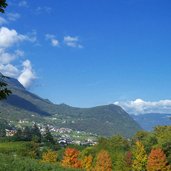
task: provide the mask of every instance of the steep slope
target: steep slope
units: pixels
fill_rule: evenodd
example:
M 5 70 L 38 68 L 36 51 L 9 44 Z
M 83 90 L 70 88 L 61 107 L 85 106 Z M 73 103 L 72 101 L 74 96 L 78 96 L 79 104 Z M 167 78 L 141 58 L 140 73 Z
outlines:
M 131 136 L 138 130 L 140 130 L 140 126 L 135 122 L 133 120 L 121 107 L 111 104 L 112 105 L 96 106 L 98 107 L 88 108 L 75 108 L 64 105 L 62 106 L 58 106 L 60 112 L 58 113 L 62 113 L 63 116 L 67 116 L 73 119 L 69 122 L 65 124 L 69 125 L 67 126 L 72 128 L 84 130 L 88 132 L 99 133 L 97 134 L 103 135 L 110 136 L 114 134 L 119 134 L 123 135 L 127 137 Z
M 126 137 L 130 137 L 137 131 L 141 129 L 139 125 L 120 107 L 112 104 L 110 105 L 99 106 L 91 108 L 78 108 L 69 106 L 64 104 L 56 105 L 51 102 L 36 95 L 27 91 L 18 81 L 14 79 L 8 80 L 9 87 L 12 91 L 13 94 L 6 100 L 0 101 L 0 116 L 5 119 L 11 120 L 15 120 L 26 119 L 31 121 L 33 120 L 39 122 L 44 122 L 57 125 L 59 127 L 66 127 L 71 128 L 77 130 L 95 133 L 100 135 L 109 136 L 116 134 L 120 134 Z M 53 121 L 54 117 L 56 119 Z
M 37 121 L 38 120 L 42 120 L 42 117 L 40 116 L 51 116 L 49 115 L 55 113 L 54 111 L 55 105 L 40 97 L 26 90 L 16 79 L 10 78 L 11 79 L 6 79 L 7 84 L 8 82 L 9 88 L 12 92 L 12 96 L 11 94 L 7 99 L 7 100 L 0 101 L 0 116 L 3 118 L 10 120 L 18 120 L 22 119 L 33 120 Z

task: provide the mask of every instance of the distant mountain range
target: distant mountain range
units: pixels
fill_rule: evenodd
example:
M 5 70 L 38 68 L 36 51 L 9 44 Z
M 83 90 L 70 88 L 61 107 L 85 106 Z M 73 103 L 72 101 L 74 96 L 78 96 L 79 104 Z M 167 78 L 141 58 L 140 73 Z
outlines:
M 158 125 L 171 125 L 171 114 L 164 114 L 154 113 L 150 113 L 148 114 L 132 115 L 131 115 L 136 122 L 138 122 L 141 127 L 145 130 L 149 131 L 154 130 L 152 129 Z
M 25 120 L 32 121 L 41 122 L 49 124 L 54 124 L 59 127 L 66 127 L 77 130 L 94 133 L 99 135 L 106 136 L 110 136 L 120 134 L 126 137 L 129 137 L 133 135 L 139 130 L 141 130 L 141 128 L 134 119 L 120 107 L 112 104 L 110 105 L 99 106 L 90 108 L 78 108 L 70 106 L 63 104 L 58 105 L 54 104 L 48 100 L 40 97 L 28 91 L 15 79 L 11 78 L 11 79 L 7 80 L 9 87 L 12 91 L 12 95 L 9 96 L 7 100 L 0 101 L 0 117 L 9 121 L 12 120 Z

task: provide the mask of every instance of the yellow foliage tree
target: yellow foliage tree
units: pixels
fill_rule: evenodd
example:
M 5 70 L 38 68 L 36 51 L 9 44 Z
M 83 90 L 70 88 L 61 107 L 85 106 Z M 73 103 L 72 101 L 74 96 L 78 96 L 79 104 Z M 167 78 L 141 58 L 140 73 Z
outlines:
M 57 159 L 57 153 L 55 151 L 49 150 L 48 151 L 43 153 L 42 156 L 42 161 L 46 163 L 55 163 Z
M 111 158 L 108 152 L 104 150 L 102 150 L 102 152 L 101 150 L 97 156 L 96 166 L 95 166 L 94 170 L 97 171 L 112 171 L 112 163 Z
M 85 168 L 86 171 L 91 171 L 93 159 L 92 155 L 88 155 L 90 156 L 85 156 L 82 161 L 82 167 Z
M 133 156 L 134 160 L 133 158 L 132 169 L 134 171 L 145 171 L 146 169 L 147 159 L 147 155 L 143 144 L 139 141 L 136 142 L 135 150 L 133 152 Z

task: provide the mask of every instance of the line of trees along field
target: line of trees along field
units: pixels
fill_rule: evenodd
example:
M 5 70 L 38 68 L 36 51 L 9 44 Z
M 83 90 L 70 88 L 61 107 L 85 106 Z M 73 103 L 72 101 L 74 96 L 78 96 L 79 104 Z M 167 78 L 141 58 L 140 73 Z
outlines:
M 22 130 L 19 129 L 16 134 L 12 137 L 0 137 L 0 155 L 4 157 L 0 158 L 0 171 L 3 168 L 10 171 L 10 167 L 18 171 L 22 170 L 21 168 L 25 168 L 24 170 L 67 170 L 74 170 L 97 171 L 171 171 L 171 126 L 159 126 L 155 128 L 153 132 L 147 132 L 143 131 L 137 132 L 135 136 L 131 139 L 127 139 L 120 136 L 115 136 L 108 138 L 103 137 L 99 139 L 97 144 L 93 146 L 79 146 L 75 145 L 61 146 L 54 140 L 48 128 L 42 136 L 39 129 L 35 124 L 32 128 L 27 127 Z

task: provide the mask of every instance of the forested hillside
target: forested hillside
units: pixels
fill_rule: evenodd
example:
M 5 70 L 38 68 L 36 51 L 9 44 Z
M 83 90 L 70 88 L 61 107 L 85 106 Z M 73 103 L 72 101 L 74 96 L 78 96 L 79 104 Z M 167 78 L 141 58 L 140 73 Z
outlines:
M 0 116 L 5 119 L 10 120 L 19 120 L 26 119 L 30 121 L 35 121 L 48 122 L 48 119 L 52 118 L 56 118 L 57 121 L 53 123 L 60 127 L 66 127 L 71 128 L 77 130 L 95 133 L 99 135 L 108 136 L 117 135 L 115 134 L 120 134 L 126 137 L 129 137 L 135 134 L 135 132 L 141 129 L 141 128 L 122 108 L 113 104 L 109 105 L 100 106 L 89 108 L 78 108 L 70 106 L 63 104 L 58 105 L 54 104 L 48 100 L 42 98 L 28 91 L 15 79 L 11 79 L 7 80 L 9 87 L 12 91 L 12 95 L 9 96 L 7 100 L 0 101 L 1 108 L 0 109 Z

